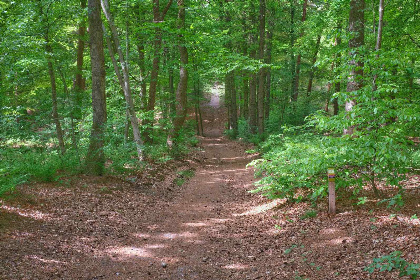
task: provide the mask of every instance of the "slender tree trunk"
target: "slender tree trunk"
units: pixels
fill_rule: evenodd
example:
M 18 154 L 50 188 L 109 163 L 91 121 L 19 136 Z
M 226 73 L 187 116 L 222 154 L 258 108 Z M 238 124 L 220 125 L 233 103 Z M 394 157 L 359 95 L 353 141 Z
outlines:
M 270 113 L 271 93 L 271 67 L 266 68 L 266 85 L 265 94 L 264 111 L 265 119 L 268 120 L 269 118 Z M 274 21 L 272 18 L 269 22 L 269 25 L 267 35 L 267 41 L 266 45 L 265 62 L 267 64 L 271 64 L 272 60 L 272 43 L 274 28 Z
M 255 73 L 251 73 L 249 83 L 249 122 L 250 132 L 255 135 L 257 126 L 257 76 Z M 251 49 L 250 54 L 251 59 L 256 59 L 257 55 L 256 51 L 254 47 L 257 43 L 257 39 L 255 35 L 251 30 L 249 36 Z M 251 24 L 256 26 L 258 24 L 255 9 L 254 1 L 250 1 L 250 20 Z
M 350 62 L 351 71 L 348 79 L 347 88 L 347 92 L 350 92 L 350 99 L 346 101 L 345 106 L 346 112 L 350 112 L 356 103 L 353 97 L 354 92 L 362 88 L 363 70 L 363 59 L 359 49 L 364 43 L 364 18 L 365 0 L 350 0 L 349 27 L 349 31 L 351 37 L 349 41 L 350 55 L 353 58 Z M 353 126 L 344 129 L 344 134 L 348 135 L 352 135 L 354 130 Z
M 258 79 L 257 105 L 258 125 L 258 133 L 263 135 L 264 131 L 264 101 L 265 93 L 266 71 L 266 67 L 262 67 L 259 72 Z M 265 0 L 260 0 L 259 25 L 259 42 L 258 57 L 262 63 L 264 60 L 265 39 L 266 5 Z
M 53 119 L 55 124 L 57 137 L 61 154 L 64 154 L 66 151 L 64 139 L 64 135 L 63 131 L 61 127 L 60 120 L 58 112 L 57 91 L 56 85 L 56 81 L 52 59 L 53 51 L 49 41 L 48 35 L 46 35 L 46 45 L 45 45 L 48 62 L 48 70 L 50 79 L 51 87 L 52 109 L 52 113 Z
M 168 64 L 168 84 L 169 82 L 168 88 L 170 95 L 171 105 L 170 103 L 169 109 L 172 115 L 173 112 L 176 116 L 176 93 L 174 85 L 174 72 L 173 65 L 174 63 L 172 62 L 173 58 L 173 56 L 170 48 L 167 48 Z
M 141 107 L 144 111 L 147 106 L 147 89 L 146 78 L 147 76 L 145 64 L 145 36 L 142 32 L 137 32 L 136 35 L 137 39 L 137 43 L 138 61 L 139 70 L 140 88 L 139 96 L 141 101 Z M 137 17 L 138 15 L 138 25 L 145 25 L 145 11 L 143 7 L 139 3 L 136 7 L 138 12 Z
M 294 47 L 295 43 L 295 25 L 294 21 L 295 13 L 295 2 L 294 0 L 290 0 L 290 28 L 289 32 L 290 36 L 290 71 L 291 79 L 290 90 L 290 94 L 292 101 L 296 101 L 294 92 L 295 92 L 294 87 L 296 83 L 295 82 L 296 74 L 295 76 L 296 67 L 296 63 Z
M 72 147 L 77 153 L 78 155 L 78 150 L 76 133 L 75 124 L 75 119 L 73 114 L 73 110 L 70 110 L 69 115 L 70 115 L 71 129 L 71 135 Z M 63 85 L 63 89 L 68 101 L 70 101 L 71 97 L 70 91 L 67 85 L 66 80 L 64 73 L 60 67 L 58 67 L 58 71 Z
M 127 68 L 127 62 L 124 58 L 118 36 L 118 33 L 115 26 L 111 15 L 109 12 L 109 7 L 108 0 L 101 0 L 101 6 L 110 27 L 115 45 L 118 55 L 122 69 L 123 77 L 123 89 L 128 111 L 129 111 L 131 124 L 132 126 L 134 139 L 136 143 L 136 146 L 139 159 L 141 162 L 143 159 L 143 152 L 142 148 L 143 146 L 143 142 L 140 135 L 139 124 L 135 111 L 131 91 L 128 69 Z
M 384 9 L 384 0 L 379 0 L 379 14 L 378 27 L 378 31 L 375 49 L 377 53 L 376 57 L 378 60 L 379 56 L 379 53 L 378 53 L 381 48 L 382 42 L 383 23 Z M 375 74 L 373 78 L 373 85 L 372 90 L 375 91 L 377 90 L 377 83 L 378 74 Z
M 162 31 L 160 27 L 155 27 L 154 52 L 151 74 L 151 79 L 150 81 L 148 98 L 147 109 L 151 114 L 150 119 L 143 120 L 143 123 L 146 127 L 144 134 L 144 138 L 147 143 L 152 143 L 152 136 L 154 117 L 154 113 L 156 102 L 156 96 L 158 80 L 160 58 L 160 54 L 162 45 Z M 153 18 L 154 23 L 158 23 L 163 21 L 167 12 L 172 4 L 172 0 L 169 0 L 163 12 L 160 12 L 160 5 L 159 0 L 153 0 Z
M 318 35 L 316 45 L 314 54 L 312 60 L 312 65 L 309 74 L 309 79 L 307 89 L 307 96 L 309 96 L 312 91 L 313 84 L 313 80 L 315 75 L 315 65 L 320 47 L 321 35 Z
M 180 78 L 176 92 L 176 116 L 174 120 L 174 128 L 175 136 L 177 136 L 184 124 L 186 116 L 187 110 L 187 98 L 188 76 L 188 71 L 187 67 L 188 63 L 188 51 L 185 45 L 185 39 L 181 33 L 185 28 L 185 5 L 184 0 L 178 0 L 177 2 L 179 10 L 178 13 L 178 29 L 180 33 L 179 38 L 179 43 L 178 47 L 180 55 Z
M 251 133 L 254 134 L 256 133 L 257 125 L 257 118 L 256 97 L 257 81 L 256 74 L 252 73 L 250 78 L 249 87 L 250 91 L 249 96 L 249 124 Z
M 241 108 L 241 117 L 245 119 L 248 119 L 249 113 L 249 76 L 248 71 L 244 70 L 242 72 L 242 84 L 243 100 L 243 104 Z
M 299 83 L 300 73 L 301 57 L 301 53 L 299 53 L 296 60 L 296 67 L 293 87 L 293 100 L 296 101 L 298 97 L 299 93 Z M 303 6 L 302 23 L 305 22 L 306 19 L 307 9 L 308 0 L 304 0 Z M 300 35 L 301 38 L 303 35 L 303 30 Z
M 82 20 L 79 27 L 78 34 L 77 51 L 76 72 L 75 79 L 74 88 L 77 94 L 77 97 L 80 98 L 80 92 L 85 90 L 85 80 L 83 77 L 83 63 L 84 53 L 85 43 L 86 25 L 86 21 Z M 81 8 L 84 9 L 86 8 L 86 0 L 82 0 L 80 1 L 81 5 Z M 77 105 L 80 106 L 81 101 L 77 98 Z
M 336 55 L 335 62 L 336 71 L 339 71 L 341 63 L 341 55 L 339 51 Z M 339 109 L 338 102 L 338 98 L 334 98 L 333 101 L 333 113 L 334 115 L 338 115 Z M 339 80 L 340 81 L 336 81 L 334 85 L 334 92 L 337 93 L 341 91 L 341 81 Z M 339 35 L 337 35 L 335 40 L 335 44 L 336 46 L 340 46 L 341 44 L 341 36 Z M 338 30 L 341 30 L 341 24 L 338 25 Z
M 158 79 L 159 68 L 160 58 L 160 52 L 162 44 L 162 36 L 160 28 L 156 28 L 155 31 L 156 36 L 154 42 L 154 54 L 153 58 L 151 75 L 151 79 L 149 87 L 149 91 L 147 109 L 149 111 L 153 111 L 155 108 Z
M 72 110 L 72 115 L 77 119 L 82 119 L 82 100 L 83 94 L 82 94 L 85 89 L 85 78 L 83 77 L 84 51 L 85 45 L 86 23 L 85 19 L 82 19 L 78 29 L 77 53 L 76 62 L 76 67 L 75 80 L 74 80 L 72 93 L 74 104 Z M 86 8 L 87 2 L 86 0 L 81 0 L 80 3 L 81 8 L 84 9 Z M 72 129 L 76 129 L 74 126 Z
M 86 159 L 87 172 L 92 174 L 101 175 L 104 173 L 105 163 L 105 157 L 103 149 L 104 145 L 104 134 L 107 117 L 105 87 L 105 63 L 103 43 L 103 33 L 101 15 L 101 9 L 100 0 L 88 0 L 88 13 L 90 40 L 90 50 L 92 73 L 92 96 L 93 118 L 89 147 Z
M 237 97 L 235 85 L 235 71 L 231 71 L 226 74 L 225 79 L 225 95 L 228 100 L 229 118 L 229 123 L 230 125 L 229 129 L 232 129 L 233 133 L 233 138 L 236 138 L 238 133 L 238 124 L 237 107 L 237 103 L 236 101 Z
M 145 62 L 145 52 L 144 45 L 142 42 L 137 45 L 138 56 L 139 58 L 138 62 L 140 73 L 140 90 L 139 94 L 140 98 L 142 105 L 141 103 L 142 108 L 146 109 L 147 99 L 146 71 Z

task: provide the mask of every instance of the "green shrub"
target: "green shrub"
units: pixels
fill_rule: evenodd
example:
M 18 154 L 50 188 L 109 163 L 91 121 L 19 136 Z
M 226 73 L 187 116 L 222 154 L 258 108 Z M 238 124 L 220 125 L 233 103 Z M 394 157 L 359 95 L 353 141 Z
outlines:
M 411 263 L 406 261 L 405 259 L 401 258 L 401 251 L 395 251 L 389 255 L 383 256 L 379 258 L 375 258 L 371 264 L 364 269 L 372 274 L 378 268 L 380 272 L 396 270 L 399 270 L 399 275 L 400 277 L 404 276 L 408 276 L 412 279 L 416 279 L 420 274 L 420 264 Z
M 57 180 L 61 175 L 72 175 L 80 172 L 81 168 L 79 158 L 76 152 L 70 150 L 63 156 L 59 155 L 57 151 L 52 149 L 39 149 L 27 147 L 11 148 L 7 146 L 3 146 L 1 150 L 0 159 L 0 194 L 14 189 L 14 187 L 32 180 L 43 182 L 49 182 Z

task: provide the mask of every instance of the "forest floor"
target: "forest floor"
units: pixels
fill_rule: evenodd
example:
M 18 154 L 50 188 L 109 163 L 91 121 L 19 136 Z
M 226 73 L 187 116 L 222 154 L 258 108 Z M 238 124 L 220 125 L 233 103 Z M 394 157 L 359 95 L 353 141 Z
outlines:
M 344 192 L 337 201 L 339 214 L 329 217 L 325 200 L 315 208 L 306 203 L 288 204 L 281 200 L 272 201 L 247 191 L 254 189 L 254 171 L 245 166 L 258 155 L 246 153 L 252 147 L 244 143 L 229 140 L 222 135 L 226 115 L 217 95 L 213 95 L 209 103 L 203 109 L 205 136 L 200 138 L 199 148 L 183 162 L 172 163 L 139 175 L 126 178 L 81 176 L 62 179 L 61 183 L 33 184 L 19 187 L 14 197 L 0 201 L 0 279 L 199 279 L 398 279 L 398 272 L 377 272 L 370 274 L 363 269 L 376 257 L 400 250 L 407 261 L 420 263 L 420 220 L 420 207 L 419 176 L 411 176 L 407 183 L 406 205 L 398 211 L 376 203 L 375 199 L 368 200 L 364 205 L 358 205 Z M 366 188 L 366 196 L 373 197 L 370 190 Z M 391 189 L 382 188 L 383 193 L 391 193 Z M 194 174 L 189 180 L 187 174 Z

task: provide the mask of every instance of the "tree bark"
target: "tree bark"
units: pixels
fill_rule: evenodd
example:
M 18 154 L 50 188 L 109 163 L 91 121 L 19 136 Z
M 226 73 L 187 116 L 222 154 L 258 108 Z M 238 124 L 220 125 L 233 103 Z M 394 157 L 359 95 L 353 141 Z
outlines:
M 271 93 L 271 67 L 267 67 L 266 72 L 266 85 L 265 94 L 264 111 L 264 115 L 266 120 L 270 119 L 269 118 L 270 113 Z M 274 19 L 270 15 L 271 20 L 269 20 L 269 24 L 268 28 L 267 37 L 265 59 L 265 63 L 267 64 L 271 64 L 272 60 L 272 45 L 274 29 Z
M 55 124 L 57 137 L 61 154 L 64 154 L 66 151 L 64 139 L 64 135 L 63 131 L 61 127 L 60 120 L 58 112 L 57 91 L 55 74 L 52 60 L 52 55 L 53 51 L 49 41 L 48 34 L 45 38 L 46 40 L 46 45 L 45 45 L 48 63 L 48 70 L 50 79 L 51 87 L 52 109 L 52 113 L 53 119 Z
M 85 90 L 85 80 L 83 77 L 83 63 L 84 53 L 85 43 L 86 25 L 86 21 L 83 19 L 79 27 L 78 33 L 77 52 L 76 71 L 74 87 L 75 91 L 79 93 L 80 95 L 80 92 Z M 81 8 L 84 9 L 86 8 L 86 0 L 82 0 L 80 1 L 81 5 Z M 80 107 L 80 102 L 76 104 Z
M 378 27 L 378 31 L 375 49 L 377 53 L 376 57 L 378 60 L 379 56 L 379 53 L 378 53 L 381 48 L 382 42 L 383 23 L 384 9 L 384 0 L 379 0 L 379 12 Z M 377 83 L 378 74 L 375 74 L 373 78 L 373 85 L 372 90 L 375 91 L 377 90 Z
M 257 78 L 255 73 L 251 73 L 251 75 L 249 85 L 249 91 L 250 89 L 249 96 L 249 124 L 251 133 L 254 134 L 256 133 L 257 125 L 257 113 L 256 102 Z
M 338 98 L 334 98 L 333 101 L 333 113 L 334 115 L 338 115 L 339 109 L 338 102 Z M 340 69 L 341 61 L 341 54 L 338 52 L 336 55 L 335 61 L 335 65 L 336 69 Z M 341 81 L 339 80 L 340 81 L 336 81 L 334 85 L 334 92 L 337 93 L 341 91 Z M 341 45 L 341 36 L 339 35 L 337 35 L 335 41 L 335 46 L 337 46 Z M 341 30 L 341 24 L 339 24 L 337 28 L 340 30 Z
M 256 101 L 257 95 L 257 74 L 251 72 L 249 79 L 249 104 L 248 108 L 249 116 L 249 122 L 250 132 L 255 135 L 257 126 L 257 99 Z M 257 44 L 257 37 L 254 33 L 250 27 L 249 37 L 250 51 L 250 58 L 255 60 L 257 57 L 256 49 L 255 47 Z M 254 1 L 250 0 L 250 4 L 249 19 L 252 25 L 257 26 L 258 22 L 257 21 L 257 14 L 256 16 Z
M 154 116 L 154 111 L 156 103 L 156 96 L 158 80 L 160 58 L 160 54 L 162 45 L 162 31 L 160 27 L 155 27 L 154 52 L 153 60 L 152 64 L 151 77 L 149 88 L 148 100 L 147 107 L 147 111 L 151 112 L 150 119 L 146 119 L 142 122 L 146 127 L 144 134 L 144 138 L 146 143 L 152 143 L 152 131 Z M 163 21 L 166 14 L 172 4 L 172 0 L 169 0 L 167 4 L 162 13 L 160 11 L 160 5 L 159 0 L 153 0 L 153 18 L 154 23 L 158 23 Z
M 290 92 L 290 96 L 292 100 L 293 101 L 297 101 L 293 98 L 295 98 L 295 91 L 294 87 L 296 83 L 295 82 L 296 74 L 295 76 L 296 67 L 296 63 L 294 50 L 295 40 L 295 23 L 294 25 L 295 8 L 294 6 L 295 2 L 294 0 L 290 0 L 290 28 L 289 32 L 290 36 L 290 73 L 291 77 Z
M 264 101 L 265 93 L 266 71 L 266 67 L 264 66 L 259 70 L 258 81 L 257 103 L 258 127 L 258 133 L 263 135 L 264 131 Z M 258 57 L 262 63 L 264 61 L 265 36 L 266 8 L 266 4 L 265 0 L 260 0 L 259 17 L 259 42 Z
M 360 52 L 360 48 L 364 43 L 364 16 L 365 0 L 350 0 L 349 26 L 350 38 L 349 43 L 350 55 L 353 59 L 349 62 L 351 70 L 349 77 L 348 76 L 347 90 L 350 94 L 350 99 L 346 101 L 345 106 L 345 112 L 351 112 L 356 102 L 352 96 L 354 96 L 354 92 L 362 88 L 363 68 L 364 64 Z M 352 135 L 355 127 L 351 126 L 347 128 L 342 132 L 346 135 Z
M 52 115 L 55 125 L 56 131 L 59 147 L 61 154 L 64 154 L 66 151 L 64 139 L 64 135 L 63 131 L 61 127 L 60 120 L 58 112 L 57 91 L 56 80 L 53 63 L 53 49 L 51 45 L 49 34 L 50 28 L 49 30 L 50 24 L 47 17 L 48 15 L 44 13 L 43 7 L 39 1 L 38 6 L 39 12 L 42 18 L 41 21 L 43 25 L 43 35 L 45 43 L 45 52 L 46 58 L 51 87 L 52 111 Z M 17 89 L 17 85 L 15 91 L 15 95 L 18 96 Z
M 179 43 L 178 47 L 180 55 L 180 78 L 176 92 L 176 116 L 174 120 L 174 126 L 175 138 L 179 133 L 184 124 L 186 116 L 187 110 L 187 98 L 188 76 L 188 71 L 187 67 L 188 63 L 188 51 L 185 45 L 185 40 L 181 32 L 185 29 L 185 5 L 184 0 L 178 0 L 177 3 L 179 8 L 178 15 L 178 29 L 180 33 L 179 38 Z
M 237 96 L 235 84 L 235 71 L 231 71 L 226 74 L 225 81 L 225 85 L 226 97 L 228 98 L 229 116 L 230 129 L 232 129 L 233 133 L 233 138 L 236 138 L 238 133 L 238 125 L 237 104 Z
M 86 159 L 87 172 L 96 175 L 101 175 L 104 173 L 105 165 L 105 155 L 103 150 L 104 144 L 104 134 L 107 117 L 105 87 L 105 63 L 103 41 L 103 33 L 101 15 L 101 9 L 100 0 L 88 0 L 88 15 L 90 39 L 90 50 L 92 73 L 92 96 L 93 118 L 89 147 Z
M 296 60 L 296 65 L 295 76 L 293 80 L 294 81 L 293 88 L 293 100 L 296 101 L 298 97 L 299 93 L 299 83 L 300 73 L 301 57 L 301 53 L 299 53 Z M 303 7 L 302 19 L 302 23 L 305 22 L 307 13 L 307 8 L 308 0 L 304 0 Z M 304 32 L 302 31 L 300 35 L 300 37 L 303 37 Z
M 313 84 L 313 80 L 315 75 L 315 65 L 320 46 L 321 36 L 322 35 L 318 35 L 316 45 L 314 54 L 312 58 L 312 65 L 309 74 L 309 79 L 307 89 L 307 96 L 309 96 L 312 91 Z
M 142 161 L 143 159 L 143 152 L 142 148 L 143 146 L 143 142 L 140 135 L 139 124 L 134 107 L 131 91 L 128 69 L 127 68 L 127 63 L 123 55 L 119 41 L 118 34 L 111 15 L 109 11 L 109 7 L 108 0 L 101 0 L 101 6 L 110 27 L 112 34 L 114 43 L 117 50 L 118 55 L 120 63 L 122 68 L 123 78 L 123 89 L 128 111 L 129 111 L 131 124 L 132 126 L 134 139 L 136 143 L 137 152 L 139 160 Z

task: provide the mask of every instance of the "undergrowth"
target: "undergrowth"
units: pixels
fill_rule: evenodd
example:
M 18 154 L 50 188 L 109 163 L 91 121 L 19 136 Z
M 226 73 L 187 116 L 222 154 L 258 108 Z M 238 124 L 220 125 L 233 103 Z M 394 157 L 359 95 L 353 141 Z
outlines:
M 249 165 L 256 167 L 256 174 L 261 179 L 256 183 L 257 189 L 253 192 L 260 192 L 271 198 L 286 198 L 292 201 L 299 201 L 307 199 L 316 200 L 323 197 L 327 194 L 328 184 L 326 173 L 327 169 L 333 167 L 336 171 L 336 188 L 342 188 L 353 187 L 354 195 L 358 194 L 364 185 L 368 184 L 375 187 L 380 182 L 384 182 L 399 189 L 399 196 L 404 192 L 400 183 L 408 172 L 418 164 L 418 153 L 410 141 L 401 138 L 382 135 L 362 135 L 355 137 L 327 135 L 321 134 L 309 126 L 284 128 L 283 133 L 270 136 L 260 147 L 263 157 L 254 161 Z M 394 203 L 397 199 L 390 199 Z
M 378 258 L 375 258 L 371 264 L 364 269 L 370 273 L 374 273 L 377 268 L 381 272 L 396 270 L 398 270 L 400 277 L 404 276 L 408 276 L 412 279 L 417 279 L 420 274 L 420 264 L 412 263 L 407 261 L 401 257 L 402 251 L 396 251 L 388 255 L 383 256 Z

